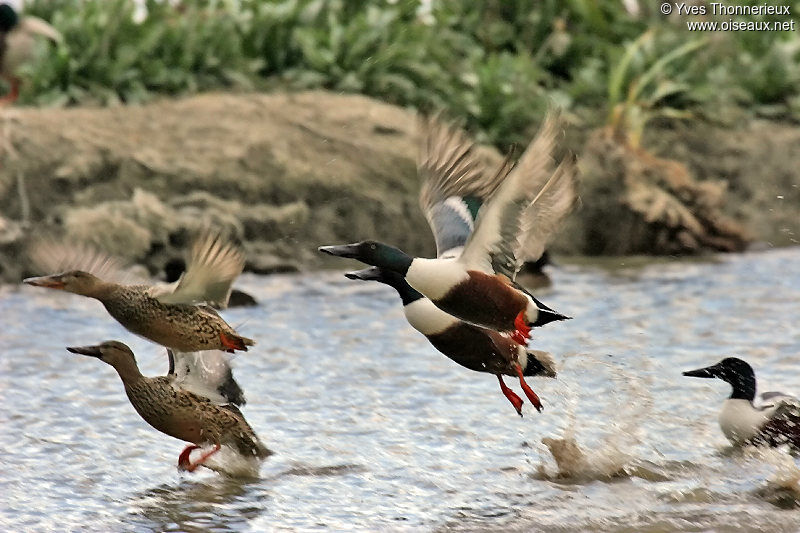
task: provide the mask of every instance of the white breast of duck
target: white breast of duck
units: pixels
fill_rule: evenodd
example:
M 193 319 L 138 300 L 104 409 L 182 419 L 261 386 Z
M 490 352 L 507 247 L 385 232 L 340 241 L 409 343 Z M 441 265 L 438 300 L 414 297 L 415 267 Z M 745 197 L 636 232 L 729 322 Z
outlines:
M 444 298 L 453 287 L 469 279 L 469 273 L 454 259 L 437 259 L 415 258 L 405 275 L 406 279 L 411 286 L 432 300 L 438 300 Z
M 734 444 L 741 444 L 746 442 L 757 436 L 760 431 L 761 427 L 765 424 L 774 408 L 767 410 L 760 410 L 754 407 L 750 400 L 743 399 L 729 398 L 724 403 L 718 418 L 721 429 L 723 433 L 730 442 Z
M 403 306 L 404 314 L 410 325 L 419 332 L 426 336 L 438 334 L 462 322 L 455 317 L 439 309 L 432 301 L 427 298 L 420 298 Z

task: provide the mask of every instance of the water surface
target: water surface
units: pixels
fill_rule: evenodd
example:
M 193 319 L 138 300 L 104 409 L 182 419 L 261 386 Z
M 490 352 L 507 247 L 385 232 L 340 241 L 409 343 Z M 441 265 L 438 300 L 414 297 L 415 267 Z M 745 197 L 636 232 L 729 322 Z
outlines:
M 236 374 L 248 397 L 244 414 L 275 454 L 264 464 L 259 479 L 230 479 L 209 471 L 181 475 L 174 466 L 183 443 L 152 430 L 133 411 L 113 370 L 95 359 L 69 354 L 63 347 L 117 339 L 132 345 L 145 375 L 163 374 L 167 365 L 162 350 L 124 331 L 95 301 L 36 288 L 0 287 L 3 356 L 0 360 L 0 531 L 264 531 L 268 530 L 579 531 L 797 531 L 800 520 L 800 461 L 785 454 L 730 450 L 715 417 L 730 388 L 721 381 L 682 378 L 681 371 L 711 364 L 728 355 L 738 355 L 755 366 L 761 390 L 796 391 L 800 372 L 800 248 L 700 261 L 626 265 L 626 260 L 613 260 L 611 269 L 589 264 L 563 266 L 554 273 L 555 288 L 540 294 L 545 303 L 576 318 L 538 330 L 532 346 L 552 352 L 561 364 L 559 380 L 531 379 L 546 408 L 539 415 L 526 403 L 520 420 L 491 375 L 471 373 L 443 357 L 405 323 L 396 293 L 382 285 L 347 280 L 338 272 L 266 277 L 244 276 L 238 285 L 262 301 L 260 308 L 226 310 L 225 317 L 259 345 L 235 358 Z M 558 466 L 543 439 L 555 447 L 580 448 L 576 456 Z

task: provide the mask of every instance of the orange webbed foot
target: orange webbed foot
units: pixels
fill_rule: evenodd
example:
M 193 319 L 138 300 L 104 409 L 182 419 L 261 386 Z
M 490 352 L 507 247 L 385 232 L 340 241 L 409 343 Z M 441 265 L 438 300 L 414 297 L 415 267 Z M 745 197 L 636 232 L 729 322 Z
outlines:
M 221 448 L 220 444 L 216 444 L 213 449 L 201 455 L 199 459 L 193 463 L 190 461 L 189 456 L 192 451 L 201 447 L 194 445 L 187 446 L 181 454 L 179 458 L 179 462 L 178 466 L 179 470 L 192 472 L 204 463 L 210 457 L 219 451 Z
M 516 317 L 514 321 L 515 330 L 511 337 L 515 340 L 519 337 L 523 338 L 524 342 L 518 342 L 524 345 L 529 338 L 530 340 L 530 334 L 531 328 L 528 324 L 525 318 L 525 312 L 523 309 Z
M 515 392 L 505 385 L 501 374 L 497 374 L 498 379 L 500 384 L 501 390 L 506 397 L 512 404 L 520 417 L 524 416 L 523 415 L 521 409 L 524 402 Z
M 189 466 L 191 466 L 190 455 L 192 451 L 200 447 L 196 445 L 188 445 L 184 449 L 179 456 L 178 463 L 178 469 L 184 471 L 189 470 Z
M 519 379 L 520 385 L 528 399 L 537 410 L 539 412 L 543 411 L 543 406 L 538 396 L 525 381 L 522 368 L 518 363 L 514 363 L 514 367 L 518 375 Z

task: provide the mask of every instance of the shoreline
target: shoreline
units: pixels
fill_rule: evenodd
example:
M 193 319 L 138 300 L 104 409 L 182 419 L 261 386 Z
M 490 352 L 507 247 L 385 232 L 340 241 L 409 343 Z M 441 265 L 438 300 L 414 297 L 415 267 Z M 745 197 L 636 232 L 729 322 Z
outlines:
M 182 256 L 190 236 L 204 225 L 215 225 L 242 243 L 248 260 L 245 271 L 260 273 L 315 270 L 327 264 L 316 252 L 317 245 L 373 238 L 384 240 L 422 257 L 433 253 L 433 239 L 417 203 L 419 180 L 416 174 L 417 124 L 414 112 L 361 96 L 312 91 L 299 93 L 249 94 L 208 93 L 177 100 L 163 99 L 143 106 L 62 109 L 12 108 L 0 114 L 0 280 L 10 281 L 34 274 L 24 251 L 34 239 L 51 236 L 90 243 L 158 276 L 169 259 Z M 775 247 L 800 243 L 800 196 L 800 181 L 795 174 L 800 131 L 790 125 L 756 119 L 733 129 L 699 123 L 662 125 L 647 131 L 643 145 L 653 152 L 627 148 L 609 159 L 609 140 L 583 125 L 567 124 L 564 148 L 577 153 L 582 173 L 582 206 L 571 215 L 550 248 L 557 255 L 688 255 L 712 252 L 722 233 L 734 228 L 732 249 L 745 249 L 749 240 Z M 680 218 L 673 226 L 669 208 L 651 219 L 648 210 L 661 195 L 690 212 L 708 236 L 684 231 L 694 227 Z M 497 161 L 502 156 L 494 149 L 485 149 L 487 160 Z M 640 199 L 645 190 L 645 208 L 634 203 Z

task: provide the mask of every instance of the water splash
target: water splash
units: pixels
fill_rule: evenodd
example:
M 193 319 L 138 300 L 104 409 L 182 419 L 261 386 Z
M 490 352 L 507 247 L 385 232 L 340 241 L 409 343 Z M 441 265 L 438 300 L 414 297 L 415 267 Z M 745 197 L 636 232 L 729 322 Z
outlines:
M 226 476 L 240 478 L 258 478 L 262 460 L 256 457 L 247 457 L 227 445 L 223 445 L 218 452 L 213 454 L 204 462 L 202 466 Z M 203 454 L 213 450 L 214 446 L 209 444 L 191 452 L 190 457 L 191 461 L 196 461 Z
M 657 472 L 652 464 L 639 460 L 632 450 L 644 440 L 643 429 L 645 419 L 652 414 L 653 400 L 648 388 L 641 378 L 626 371 L 616 364 L 602 360 L 591 359 L 581 356 L 581 361 L 603 367 L 614 382 L 615 394 L 611 395 L 606 419 L 620 421 L 608 426 L 612 429 L 599 438 L 599 444 L 588 451 L 579 444 L 577 436 L 578 421 L 575 412 L 576 402 L 567 401 L 567 425 L 561 438 L 546 437 L 542 439 L 556 463 L 556 471 L 552 472 L 544 463 L 539 466 L 538 477 L 545 479 L 578 482 L 597 480 L 608 480 L 619 477 L 640 477 L 655 481 L 668 479 L 665 475 Z
M 800 508 L 800 467 L 797 463 L 795 458 L 783 448 L 748 447 L 742 450 L 745 457 L 752 458 L 774 467 L 772 475 L 766 480 L 766 484 L 760 487 L 755 491 L 756 495 L 778 507 L 786 509 Z

